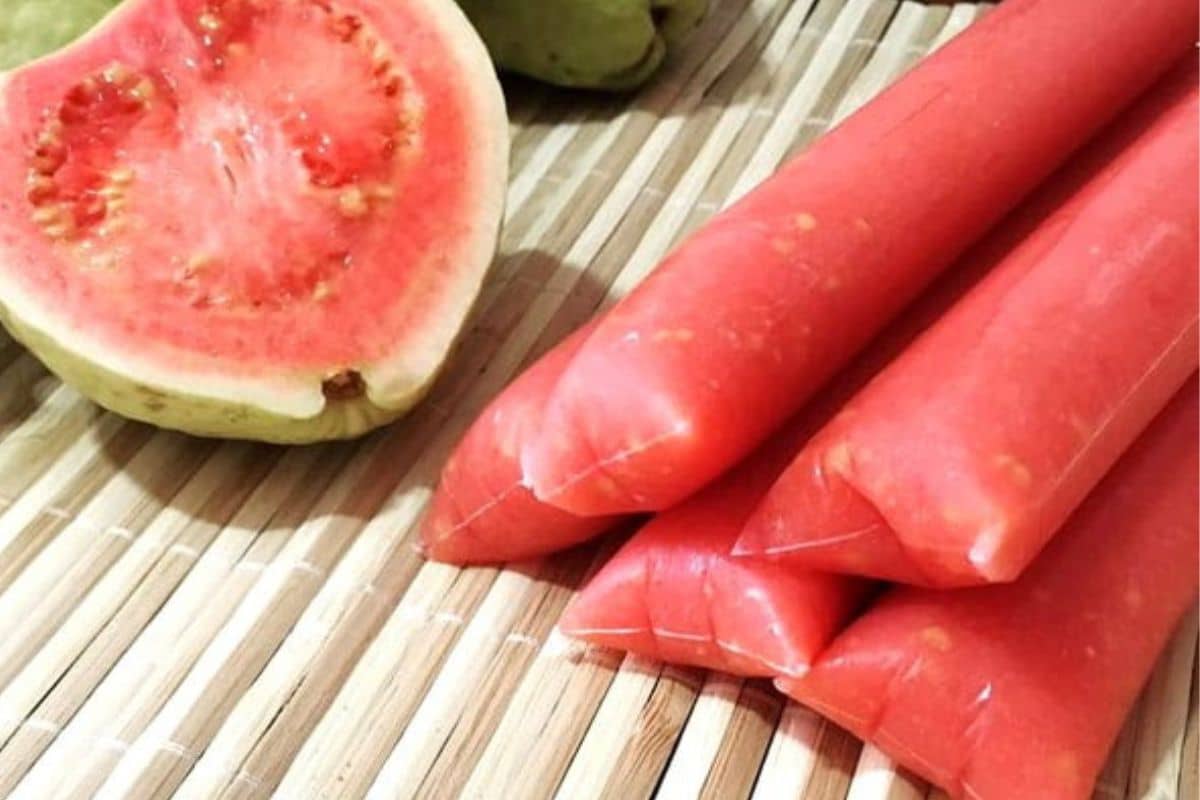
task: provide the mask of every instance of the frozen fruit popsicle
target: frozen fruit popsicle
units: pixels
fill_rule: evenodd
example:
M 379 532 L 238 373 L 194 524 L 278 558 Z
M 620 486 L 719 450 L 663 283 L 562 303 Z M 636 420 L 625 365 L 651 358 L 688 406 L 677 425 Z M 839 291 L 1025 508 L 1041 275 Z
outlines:
M 1198 565 L 1197 386 L 1194 378 L 1156 419 L 1070 519 L 1062 531 L 1016 583 L 945 591 L 911 587 L 895 588 L 842 633 L 802 679 L 779 681 L 782 690 L 875 744 L 897 760 L 955 795 L 979 800 L 1082 800 L 1087 797 L 1123 720 L 1177 621 L 1196 602 Z
M 522 484 L 518 455 L 520 446 L 538 427 L 546 398 L 567 363 L 591 331 L 587 325 L 554 347 L 496 397 L 469 429 L 445 465 L 421 531 L 424 549 L 431 558 L 458 563 L 494 563 L 531 557 L 574 545 L 595 535 L 611 525 L 614 519 L 599 517 L 579 517 L 538 501 Z
M 768 490 L 804 444 L 848 399 L 983 276 L 1092 173 L 1105 154 L 1099 153 L 1060 172 L 1015 216 L 974 249 L 961 267 L 950 272 L 899 318 L 778 433 L 727 474 L 676 507 L 660 513 L 636 533 L 581 591 L 559 624 L 564 633 L 598 644 L 662 660 L 750 676 L 800 675 L 872 589 L 866 581 L 808 570 L 796 570 L 761 560 L 733 558 L 732 545 Z
M 1062 209 L 1044 223 L 987 278 L 866 387 L 804 449 L 767 496 L 738 543 L 738 553 L 771 556 L 800 567 L 846 572 L 940 587 L 1012 580 L 1023 570 L 1083 498 L 1197 366 L 1197 265 L 1198 103 L 1194 57 L 1186 65 L 1131 114 L 1130 123 L 1145 121 L 1143 132 Z
M 1010 0 L 930 58 L 685 242 L 640 286 L 603 318 L 555 387 L 537 436 L 522 450 L 522 467 L 538 498 L 579 514 L 662 509 L 678 502 L 739 460 L 793 413 L 928 282 L 1100 127 L 1192 46 L 1198 10 L 1191 0 L 1131 4 L 1125 0 Z
M 869 592 L 869 582 L 847 576 L 794 570 L 772 563 L 730 557 L 730 550 L 749 515 L 814 426 L 804 417 L 717 482 L 675 508 L 662 512 L 641 528 L 595 576 L 570 606 L 559 625 L 564 633 L 594 643 L 674 663 L 703 667 L 748 676 L 799 675 L 803 672 Z

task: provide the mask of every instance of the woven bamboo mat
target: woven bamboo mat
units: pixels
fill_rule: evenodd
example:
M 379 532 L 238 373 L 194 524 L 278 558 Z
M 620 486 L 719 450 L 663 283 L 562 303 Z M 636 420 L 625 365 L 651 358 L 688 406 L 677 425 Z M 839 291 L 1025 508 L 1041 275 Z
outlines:
M 412 545 L 413 530 L 441 463 L 472 417 L 522 365 L 643 277 L 677 238 L 770 173 L 776 165 L 987 9 L 978 5 L 934 6 L 872 0 L 719 0 L 714 15 L 653 85 L 632 98 L 587 97 L 523 84 L 510 85 L 514 170 L 500 255 L 460 352 L 428 401 L 406 420 L 357 443 L 287 449 L 188 439 L 105 415 L 53 379 L 12 342 L 0 335 L 0 795 L 27 798 L 408 798 L 817 798 L 919 798 L 936 795 L 885 758 L 757 682 L 670 667 L 566 641 L 554 624 L 574 589 L 613 547 L 611 542 L 512 568 L 463 570 L 422 562 Z M 1168 651 L 1114 752 L 1098 797 L 1197 798 L 1196 623 L 1193 616 Z

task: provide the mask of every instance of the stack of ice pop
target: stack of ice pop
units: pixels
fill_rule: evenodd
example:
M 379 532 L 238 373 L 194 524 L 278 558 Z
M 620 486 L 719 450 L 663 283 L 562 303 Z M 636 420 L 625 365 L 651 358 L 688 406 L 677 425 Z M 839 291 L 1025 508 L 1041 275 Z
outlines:
M 615 307 L 551 351 L 506 389 L 471 428 L 446 467 L 422 534 L 431 557 L 467 563 L 522 559 L 580 543 L 629 514 L 656 513 L 581 592 L 561 624 L 573 636 L 671 661 L 775 679 L 784 692 L 830 717 L 957 797 L 1087 798 L 1124 716 L 1174 627 L 1196 598 L 1198 566 L 1197 283 L 1197 7 L 1189 0 L 1009 0 L 684 242 L 647 280 Z

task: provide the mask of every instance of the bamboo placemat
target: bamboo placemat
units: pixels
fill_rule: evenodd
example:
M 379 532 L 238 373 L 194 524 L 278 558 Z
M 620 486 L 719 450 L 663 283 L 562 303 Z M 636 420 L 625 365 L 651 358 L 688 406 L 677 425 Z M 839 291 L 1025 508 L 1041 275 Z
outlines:
M 676 240 L 987 9 L 981 5 L 927 6 L 887 0 L 718 0 L 712 17 L 652 85 L 632 98 L 590 97 L 515 82 L 509 88 L 514 144 L 508 218 L 496 264 L 459 353 L 427 402 L 407 419 L 356 443 L 289 449 L 194 440 L 103 414 L 53 378 L 0 334 L 0 795 L 25 798 L 407 798 L 809 798 L 831 800 L 938 796 L 877 752 L 773 692 L 767 684 L 662 665 L 567 641 L 554 626 L 571 593 L 612 549 L 611 542 L 497 571 L 424 564 L 413 548 L 413 531 L 441 463 L 470 420 L 521 366 L 642 278 Z M 1193 615 L 1173 642 L 1123 734 L 1099 789 L 1098 797 L 1197 798 L 1196 621 Z

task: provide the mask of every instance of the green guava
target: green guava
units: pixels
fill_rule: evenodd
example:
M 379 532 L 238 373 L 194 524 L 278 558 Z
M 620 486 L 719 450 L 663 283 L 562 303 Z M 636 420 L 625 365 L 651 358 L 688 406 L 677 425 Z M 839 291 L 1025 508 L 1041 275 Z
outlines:
M 460 4 L 481 35 L 499 67 L 561 86 L 621 90 L 637 87 L 656 71 L 670 50 L 677 46 L 700 22 L 708 11 L 708 0 L 458 0 Z
M 500 68 L 562 86 L 622 90 L 639 86 L 658 69 L 666 55 L 683 41 L 708 12 L 708 0 L 458 0 L 480 34 Z M 5 0 L 8 10 L 0 19 L 0 69 L 10 69 L 61 47 L 87 31 L 121 0 Z
M 117 4 L 120 0 L 4 0 L 4 9 L 0 16 L 0 70 L 11 69 L 62 47 L 90 29 Z
M 62 50 L 0 76 L 0 322 L 58 375 L 103 406 L 132 418 L 197 434 L 293 443 L 357 435 L 401 415 L 425 393 L 458 335 L 495 250 L 506 182 L 508 133 L 502 94 L 486 49 L 452 0 L 127 0 L 90 33 Z

